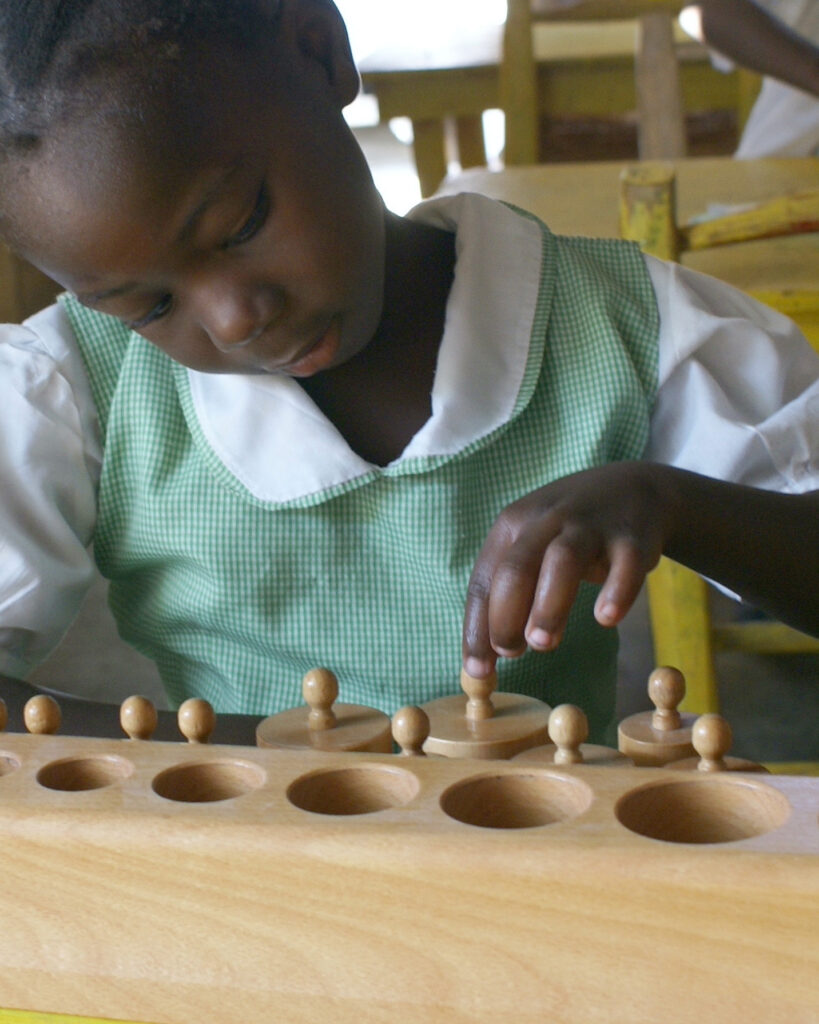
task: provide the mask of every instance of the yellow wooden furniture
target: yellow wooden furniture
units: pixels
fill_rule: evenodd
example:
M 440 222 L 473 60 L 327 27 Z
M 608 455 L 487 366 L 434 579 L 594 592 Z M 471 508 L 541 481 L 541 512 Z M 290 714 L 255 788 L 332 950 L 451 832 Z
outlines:
M 485 166 L 486 158 L 480 118 L 484 110 L 507 107 L 507 117 L 514 109 L 502 98 L 501 75 L 504 26 L 495 26 L 473 31 L 467 25 L 461 39 L 440 41 L 431 33 L 429 44 L 420 49 L 395 44 L 371 55 L 359 63 L 364 90 L 377 98 L 381 121 L 405 115 L 413 122 L 415 161 L 424 197 L 433 193 L 445 176 L 450 157 L 464 168 Z M 619 19 L 605 22 L 554 22 L 537 27 L 534 37 L 534 63 L 537 79 L 537 100 L 539 111 L 563 118 L 607 118 L 627 115 L 636 105 L 634 75 L 637 29 L 634 19 Z M 690 41 L 683 45 L 678 36 L 678 46 L 684 50 L 683 83 L 686 106 L 692 109 L 735 109 L 740 78 L 737 73 L 726 75 L 713 69 L 704 47 Z
M 453 177 L 442 184 L 439 195 L 473 190 L 533 211 L 557 233 L 615 238 L 620 236 L 619 210 L 623 161 L 507 167 L 497 171 L 476 168 Z M 810 303 L 819 281 L 819 231 L 751 240 L 707 248 L 682 248 L 678 258 L 682 264 L 725 281 L 765 301 L 766 297 L 794 318 L 810 336 L 813 313 Z M 813 190 L 819 185 L 819 158 L 740 160 L 721 157 L 690 157 L 673 161 L 676 184 L 677 223 L 686 224 L 702 218 L 710 206 L 754 205 L 773 196 Z
M 718 623 L 712 619 L 707 584 L 698 574 L 668 559 L 664 559 L 648 579 L 648 593 L 656 660 L 679 667 L 688 681 L 687 707 L 698 712 L 715 711 L 719 706 L 717 675 L 714 663 L 714 651 L 724 649 L 770 654 L 819 652 L 819 640 L 772 621 Z M 680 224 L 677 220 L 674 167 L 669 164 L 647 163 L 623 171 L 620 213 L 622 235 L 638 242 L 644 250 L 662 258 L 679 261 L 682 252 L 732 244 L 763 237 L 819 231 L 819 181 L 817 187 L 760 202 L 744 210 L 694 224 Z M 777 301 L 780 295 L 770 290 L 766 296 L 771 305 L 799 304 L 819 319 L 819 290 L 784 293 L 785 303 Z
M 640 158 L 676 158 L 686 155 L 689 137 L 694 135 L 705 111 L 712 122 L 717 111 L 723 115 L 709 131 L 719 152 L 731 152 L 736 135 L 737 115 L 741 119 L 747 106 L 745 78 L 736 73 L 731 76 L 707 75 L 708 54 L 677 27 L 674 17 L 685 4 L 678 0 L 522 0 L 509 0 L 504 36 L 501 88 L 506 119 L 506 165 L 535 163 L 548 158 L 551 141 L 544 133 L 544 117 L 568 109 L 550 91 L 550 83 L 539 76 L 537 49 L 557 31 L 573 24 L 602 34 L 611 26 L 625 26 L 631 35 L 629 77 L 624 85 L 616 83 L 621 95 L 613 94 L 613 83 L 604 77 L 594 86 L 607 96 L 607 114 L 628 114 L 636 123 Z M 587 89 L 572 99 L 569 110 L 574 115 L 587 115 Z
M 648 162 L 628 168 L 623 173 L 620 212 L 620 228 L 622 236 L 639 242 L 643 250 L 659 257 L 679 262 L 685 254 L 753 241 L 819 232 L 819 174 L 812 184 L 761 199 L 719 216 L 699 218 L 687 224 L 677 219 L 675 170 L 671 164 Z M 813 277 L 812 286 L 755 288 L 751 291 L 757 298 L 795 320 L 815 347 L 819 350 L 819 278 Z
M 412 120 L 414 157 L 423 196 L 432 194 L 446 174 L 450 151 L 454 149 L 463 168 L 487 164 L 481 120 L 482 111 L 499 106 L 497 73 L 501 43 L 501 26 L 484 27 L 477 30 L 466 27 L 458 41 L 440 40 L 431 32 L 429 44 L 420 49 L 399 42 L 376 52 L 361 61 L 359 65 L 363 89 L 377 98 L 380 120 L 385 122 L 395 117 L 408 117 Z
M 545 220 L 555 232 L 620 238 L 619 203 L 622 170 L 634 161 L 613 161 L 517 166 L 493 170 L 480 167 L 449 177 L 436 192 L 441 196 L 470 190 L 519 205 Z M 737 160 L 723 156 L 686 157 L 673 161 L 677 185 L 677 205 L 679 221 L 688 222 L 700 216 L 710 204 L 755 203 L 772 195 L 813 188 L 819 183 L 819 157 Z M 758 265 L 777 280 L 777 265 L 794 240 L 777 238 L 765 240 L 765 257 L 760 257 L 752 242 L 745 243 L 741 249 L 755 252 L 753 260 L 742 259 L 738 248 L 727 261 L 724 249 L 682 254 L 681 261 L 686 265 L 711 267 L 714 275 L 733 282 L 757 280 L 752 271 Z M 741 276 L 731 277 L 731 268 L 738 256 L 742 269 Z M 788 261 L 787 270 L 798 272 L 798 265 Z M 816 239 L 807 240 L 811 251 L 815 251 Z M 809 268 L 815 281 L 816 263 Z M 804 245 L 804 236 L 796 241 Z
M 596 18 L 607 20 L 627 17 L 623 3 L 610 1 L 607 5 L 583 0 L 570 4 L 536 0 L 508 0 L 508 13 L 505 26 L 502 74 L 502 92 L 506 117 L 506 141 L 505 160 L 508 165 L 538 162 L 542 152 L 540 137 L 540 115 L 533 31 L 539 22 L 559 18 Z M 639 134 L 640 156 L 676 158 L 685 154 L 685 133 L 678 64 L 673 37 L 672 16 L 683 4 L 675 4 L 671 13 L 664 8 L 645 15 L 639 5 L 635 13 L 640 16 L 635 57 L 636 100 L 640 115 Z
M 738 1021 L 809 1021 L 817 1004 L 819 880 L 816 779 L 579 764 L 549 770 L 508 762 L 346 753 L 5 733 L 2 739 L 0 802 L 5 887 L 0 945 L 0 1007 L 161 1024 L 269 1024 L 270 1020 L 316 1024 L 382 1024 L 386 1021 L 589 1024 L 666 1019 L 691 1024 L 711 1020 L 715 1004 L 730 1006 Z M 11 1014 L 13 1024 L 41 1024 L 37 1017 Z

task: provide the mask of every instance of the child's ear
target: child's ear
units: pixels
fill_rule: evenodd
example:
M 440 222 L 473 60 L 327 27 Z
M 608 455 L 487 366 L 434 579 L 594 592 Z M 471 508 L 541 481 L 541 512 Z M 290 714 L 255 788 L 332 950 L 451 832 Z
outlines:
M 351 103 L 358 95 L 360 83 L 353 57 L 346 28 L 341 16 L 332 0 L 282 0 L 283 6 L 295 20 L 296 42 L 302 54 L 320 63 L 325 69 L 329 81 L 339 99 L 341 107 Z

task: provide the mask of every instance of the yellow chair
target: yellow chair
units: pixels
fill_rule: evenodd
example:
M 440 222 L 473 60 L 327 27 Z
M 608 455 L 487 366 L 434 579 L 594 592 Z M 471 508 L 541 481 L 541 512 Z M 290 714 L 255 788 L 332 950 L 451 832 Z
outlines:
M 450 159 L 465 168 L 487 164 L 481 121 L 483 111 L 502 107 L 512 122 L 507 134 L 511 144 L 506 157 L 507 164 L 530 162 L 516 154 L 517 136 L 528 109 L 550 117 L 576 124 L 577 119 L 609 119 L 629 117 L 636 107 L 634 75 L 637 23 L 619 8 L 617 19 L 607 9 L 606 22 L 575 20 L 572 13 L 522 34 L 518 0 L 510 0 L 508 20 L 504 26 L 466 27 L 458 39 L 439 38 L 433 25 L 423 46 L 395 43 L 366 57 L 359 65 L 364 90 L 377 99 L 381 121 L 407 116 L 413 122 L 413 151 L 423 197 L 433 194 L 445 176 Z M 706 48 L 679 33 L 675 37 L 686 109 L 722 112 L 736 110 L 740 90 L 740 73 L 722 74 L 712 67 Z M 636 151 L 614 153 L 598 145 L 595 158 L 634 159 Z M 567 158 L 578 160 L 572 139 Z M 509 44 L 512 39 L 525 40 L 525 46 Z M 538 100 L 527 108 L 527 95 Z M 513 63 L 504 65 L 503 52 Z
M 718 686 L 714 660 L 715 651 L 728 650 L 768 654 L 819 653 L 819 640 L 779 623 L 768 621 L 718 623 L 712 619 L 708 586 L 699 575 L 665 557 L 648 579 L 648 597 L 656 663 L 673 665 L 682 671 L 688 682 L 684 710 L 702 713 L 719 710 Z M 624 169 L 621 181 L 620 226 L 622 236 L 638 242 L 645 252 L 678 262 L 683 252 L 777 235 L 819 230 L 819 187 L 789 196 L 780 196 L 741 211 L 696 224 L 682 225 L 677 223 L 674 168 L 663 163 L 646 163 Z M 758 292 L 758 297 L 792 316 L 805 330 L 819 350 L 819 335 L 814 331 L 819 321 L 819 291 L 790 293 Z
M 410 118 L 413 128 L 413 155 L 423 197 L 432 195 L 446 174 L 450 156 L 455 155 L 463 168 L 486 165 L 487 160 L 481 119 L 483 111 L 499 106 L 497 85 L 501 29 L 497 25 L 474 29 L 467 25 L 459 40 L 440 39 L 432 25 L 427 42 L 422 46 L 397 42 L 365 57 L 358 65 L 364 91 L 376 98 L 382 123 L 401 116 Z
M 693 114 L 686 116 L 687 110 L 716 123 L 710 133 L 718 152 L 732 152 L 738 122 L 748 108 L 747 78 L 736 73 L 724 76 L 712 69 L 707 51 L 682 33 L 673 18 L 686 4 L 681 0 L 509 0 L 504 36 L 501 93 L 506 119 L 505 163 L 509 165 L 530 164 L 549 158 L 549 144 L 541 143 L 542 115 L 555 110 L 579 114 L 609 111 L 613 115 L 622 115 L 624 109 L 636 115 L 640 159 L 675 158 L 686 155 Z M 601 36 L 625 28 L 631 33 L 632 73 L 625 98 L 607 75 L 589 79 L 589 88 L 580 92 L 574 101 L 553 95 L 550 83 L 542 78 L 536 57 L 541 39 L 564 29 L 567 23 L 589 23 Z M 615 159 L 629 154 L 605 153 L 605 140 L 598 158 Z

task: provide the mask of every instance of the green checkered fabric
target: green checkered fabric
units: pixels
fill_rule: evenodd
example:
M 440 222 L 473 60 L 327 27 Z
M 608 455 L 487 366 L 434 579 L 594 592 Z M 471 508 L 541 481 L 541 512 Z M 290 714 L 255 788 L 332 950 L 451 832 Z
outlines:
M 658 317 L 653 292 L 639 252 L 627 243 L 556 237 L 543 228 L 543 276 L 526 371 L 516 408 L 508 423 L 454 456 L 419 458 L 373 472 L 325 492 L 285 503 L 263 502 L 248 492 L 210 450 L 195 417 L 186 371 L 117 321 L 62 298 L 86 362 L 106 441 L 94 551 L 102 573 L 111 580 L 110 601 L 124 638 L 156 662 L 173 704 L 193 695 L 206 697 L 218 711 L 267 714 L 301 703 L 300 679 L 311 666 L 326 665 L 338 674 L 342 701 L 378 707 L 387 712 L 458 691 L 463 605 L 472 564 L 496 516 L 508 503 L 558 477 L 607 462 L 641 457 L 648 437 L 649 414 L 656 390 Z M 616 633 L 597 626 L 591 614 L 597 588 L 584 585 L 559 651 L 528 655 L 499 665 L 500 687 L 558 703 L 569 700 L 587 710 L 593 739 L 600 740 L 614 713 Z

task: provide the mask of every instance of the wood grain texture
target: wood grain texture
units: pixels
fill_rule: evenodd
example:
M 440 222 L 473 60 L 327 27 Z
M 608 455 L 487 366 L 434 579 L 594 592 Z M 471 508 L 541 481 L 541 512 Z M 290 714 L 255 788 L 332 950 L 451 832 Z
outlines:
M 438 194 L 475 191 L 512 203 L 539 215 L 555 233 L 596 237 L 619 237 L 620 174 L 627 165 L 622 162 L 599 162 L 595 163 L 514 167 L 498 171 L 474 169 L 447 180 Z M 720 207 L 765 201 L 775 196 L 815 189 L 819 174 L 819 158 L 766 159 L 741 161 L 726 157 L 692 157 L 673 161 L 678 222 L 683 225 L 695 218 L 701 218 L 712 204 Z M 751 292 L 814 292 L 819 271 L 819 232 L 785 237 L 776 237 L 682 254 L 680 262 Z
M 788 777 L 690 774 L 656 768 L 543 767 L 472 761 L 5 734 L 0 739 L 0 827 L 3 837 L 4 897 L 0 949 L 0 1007 L 171 1024 L 253 1024 L 257 1022 L 493 1022 L 698 1022 L 714 1018 L 808 1024 L 819 1012 L 819 951 L 815 939 L 819 905 L 819 780 Z

